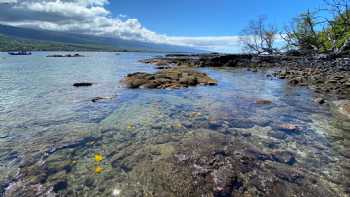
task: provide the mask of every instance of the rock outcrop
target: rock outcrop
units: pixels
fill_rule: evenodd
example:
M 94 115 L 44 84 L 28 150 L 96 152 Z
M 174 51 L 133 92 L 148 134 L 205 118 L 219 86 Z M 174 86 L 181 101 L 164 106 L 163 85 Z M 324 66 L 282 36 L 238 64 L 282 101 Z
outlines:
M 199 85 L 215 85 L 217 84 L 216 80 L 212 79 L 206 74 L 192 69 L 186 68 L 174 68 L 170 69 L 165 69 L 153 74 L 140 72 L 130 74 L 125 77 L 122 81 L 128 88 L 148 88 L 153 89 L 158 88 L 156 89 L 173 88 L 180 88 Z

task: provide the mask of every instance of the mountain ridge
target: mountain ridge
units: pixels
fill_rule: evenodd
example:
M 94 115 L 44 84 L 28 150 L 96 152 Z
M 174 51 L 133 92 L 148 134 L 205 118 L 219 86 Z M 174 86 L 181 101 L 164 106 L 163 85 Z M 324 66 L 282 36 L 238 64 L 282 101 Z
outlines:
M 160 52 L 201 52 L 203 51 L 188 47 L 165 44 L 160 44 L 115 38 L 82 34 L 62 32 L 46 30 L 26 28 L 4 25 L 0 24 L 0 51 L 19 50 L 25 49 L 23 50 L 53 51 L 57 50 L 70 51 L 84 50 L 91 51 L 137 51 Z

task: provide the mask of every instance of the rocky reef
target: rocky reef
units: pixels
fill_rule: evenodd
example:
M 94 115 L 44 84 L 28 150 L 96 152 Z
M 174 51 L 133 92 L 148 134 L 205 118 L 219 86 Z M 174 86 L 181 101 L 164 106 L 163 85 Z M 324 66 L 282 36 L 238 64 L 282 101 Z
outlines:
M 166 69 L 179 66 L 184 67 L 221 67 L 244 68 L 254 72 L 261 70 L 271 69 L 274 71 L 272 75 L 267 76 L 283 79 L 287 79 L 290 85 L 307 86 L 328 97 L 335 99 L 342 99 L 350 97 L 350 58 L 344 57 L 328 57 L 320 55 L 316 56 L 303 56 L 281 55 L 263 55 L 263 56 L 248 54 L 235 54 L 229 55 L 213 53 L 214 54 L 196 54 L 192 55 L 180 54 L 169 54 L 164 57 L 160 57 L 144 60 L 141 62 L 153 64 L 159 69 Z
M 77 53 L 75 54 L 69 54 L 63 55 L 59 54 L 49 55 L 46 57 L 55 58 L 61 58 L 65 57 L 69 58 L 78 57 L 85 57 L 82 55 Z
M 148 88 L 152 89 L 156 88 L 160 89 L 169 88 L 180 88 L 199 85 L 216 85 L 217 82 L 206 74 L 192 69 L 186 68 L 182 68 L 176 67 L 178 68 L 167 69 L 157 72 L 153 74 L 139 72 L 130 74 L 126 76 L 127 77 L 121 81 L 129 88 Z

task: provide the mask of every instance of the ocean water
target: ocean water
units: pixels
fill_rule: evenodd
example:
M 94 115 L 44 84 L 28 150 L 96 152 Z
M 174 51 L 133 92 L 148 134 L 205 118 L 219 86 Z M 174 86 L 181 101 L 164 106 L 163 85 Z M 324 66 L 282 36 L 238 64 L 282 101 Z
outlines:
M 333 118 L 327 105 L 321 106 L 312 101 L 317 94 L 304 87 L 291 87 L 285 81 L 266 77 L 270 71 L 254 73 L 243 69 L 215 68 L 203 68 L 199 69 L 218 81 L 218 86 L 203 86 L 174 90 L 125 89 L 120 82 L 124 75 L 134 72 L 155 72 L 154 66 L 142 64 L 139 60 L 165 54 L 147 53 L 81 53 L 86 57 L 68 58 L 48 58 L 46 52 L 37 52 L 30 56 L 10 56 L 4 53 L 0 53 L 0 191 L 6 196 L 51 196 L 191 196 L 272 196 L 282 189 L 286 195 L 307 196 L 348 196 L 350 171 L 349 146 L 349 134 L 333 126 Z M 92 82 L 94 86 L 77 88 L 71 85 L 76 82 Z M 288 131 L 281 128 L 285 124 L 298 125 L 299 131 Z M 258 99 L 272 100 L 272 104 L 266 105 L 255 104 Z M 90 101 L 96 97 L 108 97 L 96 102 Z

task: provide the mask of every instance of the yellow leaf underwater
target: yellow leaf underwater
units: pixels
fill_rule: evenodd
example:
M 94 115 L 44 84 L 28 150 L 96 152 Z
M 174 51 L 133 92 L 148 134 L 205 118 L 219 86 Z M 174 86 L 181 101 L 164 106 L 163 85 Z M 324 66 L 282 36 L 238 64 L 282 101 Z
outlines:
M 95 161 L 97 162 L 101 162 L 103 160 L 103 156 L 101 154 L 97 153 L 96 155 L 95 153 Z
M 103 168 L 99 166 L 96 166 L 95 171 L 95 173 L 99 174 L 103 172 Z
M 127 128 L 129 129 L 133 129 L 134 127 L 134 125 L 130 124 L 128 124 Z

